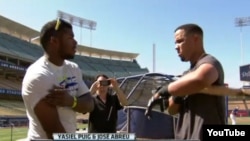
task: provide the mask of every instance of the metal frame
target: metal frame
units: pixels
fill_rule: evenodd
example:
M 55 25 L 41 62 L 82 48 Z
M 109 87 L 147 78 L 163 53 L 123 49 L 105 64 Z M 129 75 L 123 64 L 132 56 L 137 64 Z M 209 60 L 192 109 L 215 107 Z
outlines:
M 138 80 L 135 86 L 133 86 L 133 87 L 127 96 L 127 99 L 129 99 L 134 93 L 137 88 L 140 84 L 142 82 L 145 80 L 149 80 L 147 79 L 153 80 L 157 83 L 158 81 L 160 86 L 161 83 L 159 82 L 166 81 L 174 81 L 176 76 L 177 78 L 178 76 L 171 75 L 159 73 L 144 73 L 146 74 L 141 74 L 132 76 L 124 77 L 117 78 L 117 81 L 120 82 L 120 86 L 121 88 L 124 84 L 125 86 L 125 82 L 132 79 L 136 79 Z M 130 118 L 130 108 L 135 108 L 146 109 L 146 107 L 140 106 L 126 106 L 127 120 L 128 120 L 127 127 L 127 133 L 131 132 L 130 131 L 130 123 L 129 123 L 131 119 Z M 155 110 L 154 110 L 156 112 L 160 112 Z M 174 125 L 174 122 L 173 123 Z

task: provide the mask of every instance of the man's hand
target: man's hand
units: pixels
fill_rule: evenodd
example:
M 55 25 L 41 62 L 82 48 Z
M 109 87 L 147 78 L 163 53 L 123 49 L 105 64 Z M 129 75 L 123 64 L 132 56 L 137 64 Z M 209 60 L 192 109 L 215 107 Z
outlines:
M 111 86 L 110 86 L 113 90 L 117 91 L 119 89 L 119 85 L 116 79 L 112 78 L 109 78 L 110 82 L 111 82 Z
M 165 87 L 158 87 L 156 90 L 156 94 L 155 94 L 149 99 L 146 111 L 145 112 L 145 116 L 146 116 L 150 119 L 152 116 L 152 110 L 155 105 L 160 105 L 161 110 L 163 113 L 164 109 L 166 109 L 168 105 L 168 99 L 171 95 L 170 94 L 168 95 L 161 96 L 161 91 L 164 91 Z
M 152 116 L 152 110 L 155 105 L 160 105 L 161 111 L 163 112 L 168 106 L 168 100 L 171 95 L 169 94 L 167 90 L 167 86 L 159 86 L 161 87 L 157 87 L 152 97 L 149 99 L 146 111 L 145 112 L 145 116 L 146 116 L 150 119 Z
M 92 94 L 95 94 L 97 90 L 100 86 L 100 81 L 96 81 L 91 85 L 90 90 L 91 95 Z
M 49 93 L 45 98 L 46 102 L 48 102 L 48 103 L 56 106 L 67 107 L 71 107 L 73 104 L 74 99 L 73 98 L 71 95 L 69 95 L 66 89 L 56 86 L 54 86 L 50 91 L 49 89 Z
M 153 96 L 153 98 L 152 96 L 148 102 L 147 108 L 145 112 L 145 117 L 146 115 L 148 119 L 151 119 L 152 117 L 152 110 L 154 106 L 159 105 L 160 107 L 161 112 L 163 112 L 166 107 L 168 104 L 165 103 L 167 102 L 165 98 L 162 97 L 156 98 Z

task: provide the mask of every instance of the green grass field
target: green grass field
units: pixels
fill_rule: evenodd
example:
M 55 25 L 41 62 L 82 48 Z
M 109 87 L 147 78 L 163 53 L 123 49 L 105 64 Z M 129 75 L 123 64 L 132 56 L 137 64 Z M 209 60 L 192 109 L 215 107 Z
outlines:
M 26 138 L 27 134 L 27 132 L 28 128 L 26 127 L 13 127 L 12 129 L 9 127 L 5 128 L 0 128 L 0 141 L 17 141 L 15 140 Z M 86 128 L 87 124 L 78 124 L 78 126 L 77 127 L 82 129 L 85 128 Z
M 12 129 L 10 128 L 0 128 L 0 135 L 1 141 L 16 141 L 18 139 L 25 138 L 27 133 L 27 129 L 29 128 L 26 127 L 13 127 Z M 12 131 L 12 135 L 11 137 L 11 133 Z
M 29 128 L 25 127 L 13 127 L 12 129 L 10 128 L 0 128 L 0 135 L 1 141 L 16 141 L 16 140 L 25 138 L 27 134 L 27 129 Z M 244 125 L 250 125 L 250 117 L 238 117 L 237 120 L 237 124 Z M 86 127 L 88 125 L 86 124 L 80 124 L 79 123 L 78 128 L 82 128 L 81 129 Z M 228 123 L 229 125 L 231 122 L 229 118 Z

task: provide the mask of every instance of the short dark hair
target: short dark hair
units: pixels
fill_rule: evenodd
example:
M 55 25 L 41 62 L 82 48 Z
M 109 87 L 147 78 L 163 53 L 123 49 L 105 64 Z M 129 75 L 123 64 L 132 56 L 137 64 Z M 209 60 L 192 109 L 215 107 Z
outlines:
M 186 34 L 194 34 L 192 33 L 198 34 L 202 36 L 203 36 L 203 31 L 201 27 L 196 24 L 195 24 L 189 23 L 191 24 L 185 24 L 181 25 L 175 29 L 175 32 L 180 29 L 181 29 L 185 30 Z
M 46 23 L 42 28 L 40 34 L 40 43 L 44 49 L 45 51 L 46 49 L 47 44 L 51 37 L 51 36 L 55 36 L 57 32 L 58 33 L 62 31 L 66 28 L 72 29 L 72 25 L 70 23 L 59 18 L 57 20 L 53 20 Z
M 99 77 L 103 77 L 107 79 L 110 78 L 106 75 L 104 74 L 100 74 L 96 76 L 95 79 L 96 81 Z

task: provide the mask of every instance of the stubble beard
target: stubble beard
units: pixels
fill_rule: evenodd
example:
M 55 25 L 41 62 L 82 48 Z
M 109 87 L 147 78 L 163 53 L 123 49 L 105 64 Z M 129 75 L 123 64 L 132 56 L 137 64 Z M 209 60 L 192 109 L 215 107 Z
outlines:
M 63 58 L 66 59 L 70 59 L 68 60 L 73 59 L 74 59 L 75 55 L 67 55 Z
M 182 62 L 186 62 L 186 59 L 184 57 L 180 57 L 180 58 Z

